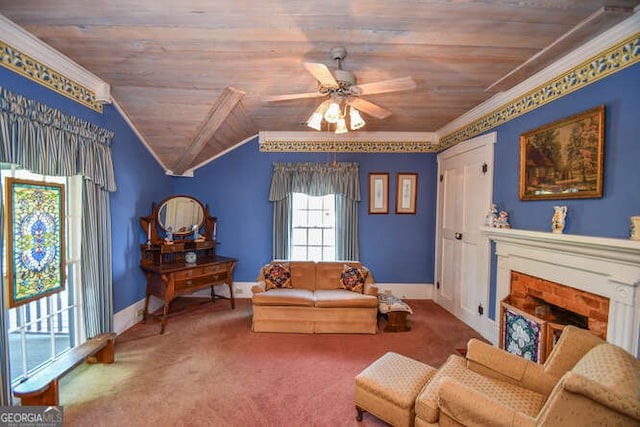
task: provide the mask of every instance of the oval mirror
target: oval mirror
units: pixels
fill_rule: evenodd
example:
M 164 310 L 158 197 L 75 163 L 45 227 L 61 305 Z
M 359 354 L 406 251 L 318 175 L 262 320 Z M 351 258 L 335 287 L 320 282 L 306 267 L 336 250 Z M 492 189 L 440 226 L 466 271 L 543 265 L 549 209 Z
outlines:
M 204 223 L 204 208 L 201 202 L 192 197 L 180 195 L 167 198 L 160 204 L 157 213 L 157 223 L 163 231 L 167 232 L 170 226 L 174 235 L 186 235 L 192 233 L 192 226 L 197 223 L 201 228 Z

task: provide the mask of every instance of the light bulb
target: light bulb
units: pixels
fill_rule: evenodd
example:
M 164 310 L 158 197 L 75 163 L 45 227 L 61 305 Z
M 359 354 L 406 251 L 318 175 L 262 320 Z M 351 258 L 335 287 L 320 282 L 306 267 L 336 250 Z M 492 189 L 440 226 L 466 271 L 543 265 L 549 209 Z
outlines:
M 307 122 L 307 126 L 316 130 L 321 131 L 321 125 L 323 117 L 322 114 L 318 113 L 319 112 L 314 112 Z
M 331 100 L 326 100 L 319 105 L 314 112 L 310 117 L 307 122 L 308 126 L 316 130 L 321 131 L 322 129 L 322 124 L 323 116 L 325 112 L 328 108 L 331 103 Z
M 350 109 L 350 126 L 352 130 L 356 130 L 361 128 L 366 124 L 362 117 L 361 116 L 358 110 L 352 107 Z
M 334 102 L 333 101 L 327 110 L 324 115 L 324 119 L 329 123 L 337 123 L 340 117 L 340 108 L 338 104 Z
M 337 134 L 341 134 L 349 132 L 346 126 L 345 120 L 342 116 L 341 118 L 339 118 L 337 122 L 336 127 L 335 133 Z

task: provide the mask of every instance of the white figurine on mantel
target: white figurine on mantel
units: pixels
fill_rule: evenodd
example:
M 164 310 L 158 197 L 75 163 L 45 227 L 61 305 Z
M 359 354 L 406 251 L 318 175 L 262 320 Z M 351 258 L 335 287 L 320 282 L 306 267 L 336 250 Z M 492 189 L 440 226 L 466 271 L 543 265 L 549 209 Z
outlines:
M 554 206 L 554 214 L 552 218 L 552 233 L 561 234 L 563 233 L 565 226 L 567 210 L 567 206 Z
M 630 218 L 631 223 L 630 236 L 630 240 L 640 241 L 640 216 L 633 216 L 631 217 Z
M 497 212 L 498 212 L 496 204 L 491 204 L 490 212 L 486 215 L 485 220 L 485 225 L 489 227 L 493 227 L 497 218 Z
M 499 215 L 495 221 L 494 223 L 494 227 L 499 228 L 510 228 L 510 226 L 508 222 L 508 215 L 506 211 L 500 211 Z

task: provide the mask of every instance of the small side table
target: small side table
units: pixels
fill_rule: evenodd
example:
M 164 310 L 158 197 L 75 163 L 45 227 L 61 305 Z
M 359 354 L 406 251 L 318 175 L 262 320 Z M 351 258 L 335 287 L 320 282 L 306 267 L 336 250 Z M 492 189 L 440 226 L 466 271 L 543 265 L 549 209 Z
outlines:
M 410 331 L 410 328 L 407 323 L 407 316 L 412 313 L 412 309 L 403 301 L 389 293 L 378 293 L 379 308 L 379 312 L 386 315 L 388 320 L 384 330 L 386 332 L 399 332 Z
M 384 329 L 385 332 L 401 332 L 408 331 L 411 329 L 407 324 L 407 315 L 410 314 L 406 311 L 391 311 L 387 313 L 388 321 Z

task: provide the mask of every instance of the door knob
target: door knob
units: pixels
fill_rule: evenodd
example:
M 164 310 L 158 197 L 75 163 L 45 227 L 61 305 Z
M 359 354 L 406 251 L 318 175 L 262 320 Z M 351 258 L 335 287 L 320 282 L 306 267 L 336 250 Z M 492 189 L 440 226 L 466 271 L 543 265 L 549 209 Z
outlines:
M 462 239 L 462 235 L 461 233 L 457 233 L 456 231 L 455 235 L 455 239 L 460 240 Z

